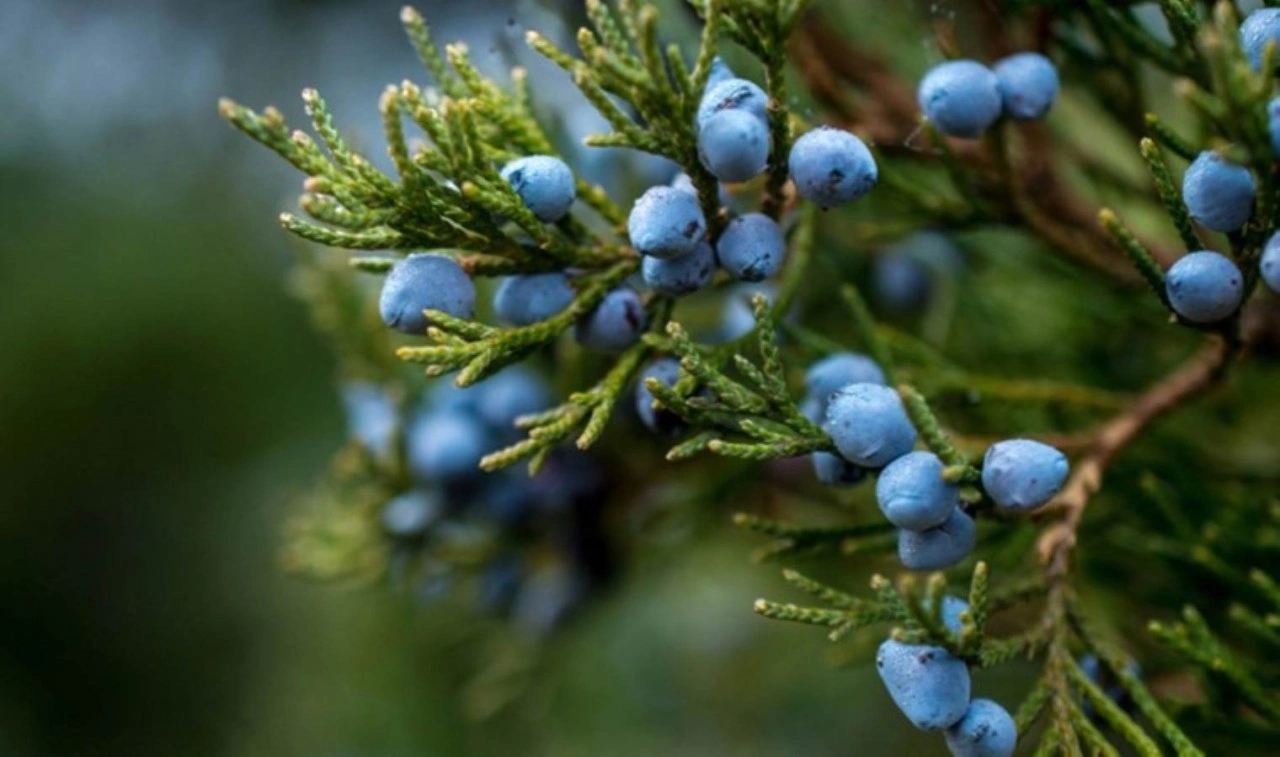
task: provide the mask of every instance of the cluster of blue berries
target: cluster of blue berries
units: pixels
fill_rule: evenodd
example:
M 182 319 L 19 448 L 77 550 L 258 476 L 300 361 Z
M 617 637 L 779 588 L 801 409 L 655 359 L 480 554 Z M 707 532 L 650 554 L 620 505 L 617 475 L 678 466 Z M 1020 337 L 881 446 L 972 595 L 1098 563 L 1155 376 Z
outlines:
M 379 512 L 380 525 L 392 542 L 392 576 L 419 567 L 425 582 L 416 588 L 429 597 L 458 577 L 454 566 L 444 563 L 421 566 L 436 546 L 486 544 L 481 561 L 468 567 L 478 574 L 476 598 L 482 610 L 512 613 L 522 624 L 535 630 L 546 630 L 573 607 L 604 576 L 598 556 L 604 542 L 596 533 L 585 535 L 594 525 L 590 503 L 597 500 L 602 480 L 592 461 L 584 456 L 553 456 L 538 476 L 530 477 L 516 471 L 482 472 L 477 465 L 488 450 L 513 441 L 515 417 L 545 408 L 551 402 L 548 388 L 536 373 L 519 366 L 507 369 L 464 391 L 448 383 L 436 384 L 404 425 L 403 445 L 413 487 L 387 500 Z M 396 406 L 379 386 L 361 383 L 346 387 L 344 397 L 351 436 L 380 459 L 394 453 L 400 422 Z M 554 545 L 555 560 L 531 560 L 532 553 L 546 554 L 545 543 Z
M 925 731 L 942 731 L 949 751 L 957 757 L 1008 757 L 1013 754 L 1017 741 L 1016 723 L 1005 708 L 990 699 L 971 699 L 971 681 L 967 664 L 942 647 L 922 644 L 909 644 L 890 639 L 880 645 L 876 658 L 877 670 L 891 698 L 914 726 Z M 961 631 L 961 616 L 968 608 L 967 603 L 957 597 L 947 596 L 942 599 L 941 617 L 945 628 L 955 635 Z
M 1002 59 L 991 68 L 972 60 L 955 60 L 938 64 L 928 71 L 919 84 L 917 98 L 920 107 L 928 119 L 942 134 L 964 138 L 977 138 L 1003 115 L 1018 120 L 1033 120 L 1044 117 L 1058 95 L 1059 81 L 1056 67 L 1049 59 L 1039 53 L 1021 52 Z
M 976 544 L 976 524 L 961 506 L 959 487 L 944 479 L 944 462 L 931 451 L 912 451 L 918 435 L 896 391 L 885 385 L 885 374 L 873 360 L 857 353 L 837 353 L 812 364 L 806 375 L 806 395 L 801 404 L 802 412 L 830 434 L 839 454 L 820 452 L 812 455 L 812 465 L 819 480 L 833 486 L 856 485 L 871 471 L 880 470 L 875 493 L 883 516 L 898 529 L 898 556 L 906 568 L 919 571 L 945 569 L 963 560 Z M 1031 511 L 1047 503 L 1065 483 L 1069 465 L 1065 456 L 1055 448 L 1033 440 L 1017 439 L 1001 441 L 987 450 L 982 470 L 982 483 L 987 494 L 999 508 L 1009 511 Z

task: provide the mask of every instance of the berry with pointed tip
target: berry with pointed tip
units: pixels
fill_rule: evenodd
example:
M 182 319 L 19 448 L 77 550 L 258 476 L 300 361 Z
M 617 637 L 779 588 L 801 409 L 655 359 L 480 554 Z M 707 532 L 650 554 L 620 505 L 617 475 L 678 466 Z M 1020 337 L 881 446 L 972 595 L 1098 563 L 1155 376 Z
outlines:
M 1174 263 L 1166 273 L 1166 291 L 1171 306 L 1181 316 L 1194 323 L 1211 323 L 1223 320 L 1237 310 L 1243 299 L 1243 277 L 1234 262 L 1219 253 L 1210 251 L 1197 251 L 1184 256 Z
M 972 60 L 955 60 L 941 63 L 930 69 L 920 83 L 918 90 L 918 103 L 925 115 L 943 134 L 964 138 L 976 138 L 998 119 L 1004 106 L 996 74 L 982 64 Z
M 555 223 L 565 217 L 573 204 L 576 194 L 575 181 L 571 170 L 561 159 L 550 156 L 536 155 L 519 158 L 510 162 L 501 171 L 502 178 L 507 181 L 528 209 L 542 221 Z
M 403 333 L 421 335 L 425 333 L 428 323 L 423 311 L 430 309 L 440 311 L 457 318 L 472 318 L 476 293 L 474 284 L 454 258 L 445 255 L 430 253 L 415 253 L 395 263 L 385 278 L 380 296 L 379 311 L 385 324 Z
M 701 132 L 712 117 L 718 113 L 728 110 L 739 110 L 750 114 L 762 122 L 767 122 L 768 95 L 757 85 L 749 80 L 738 78 L 729 78 L 710 87 L 705 91 L 696 115 L 696 122 L 697 131 Z
M 494 309 L 497 316 L 502 322 L 515 326 L 527 326 L 547 319 L 569 306 L 575 297 L 575 292 L 564 272 L 544 273 L 512 276 L 504 279 L 494 295 Z
M 575 338 L 582 346 L 596 351 L 613 352 L 622 350 L 636 342 L 647 326 L 647 315 L 638 293 L 627 287 L 621 287 L 608 292 L 599 305 L 578 321 L 575 327 Z
M 793 145 L 788 158 L 788 168 L 799 194 L 825 209 L 857 200 L 871 190 L 878 182 L 878 169 L 874 158 L 864 142 L 852 133 L 824 125 L 801 136 Z
M 674 434 L 683 429 L 683 423 L 679 417 L 667 409 L 654 407 L 654 395 L 647 385 L 647 379 L 652 378 L 669 387 L 675 384 L 679 375 L 679 361 L 673 358 L 667 357 L 653 361 L 642 373 L 636 387 L 635 404 L 637 414 L 641 421 L 650 431 L 661 434 Z
M 416 536 L 426 531 L 442 512 L 442 506 L 438 496 L 432 491 L 414 490 L 400 495 L 387 502 L 383 507 L 380 518 L 383 527 L 389 534 L 399 537 L 409 537 Z
M 1064 454 L 1052 446 L 1031 439 L 1012 439 L 999 442 L 991 446 L 985 454 L 982 471 L 983 488 L 997 506 L 1005 509 L 1024 512 L 1036 509 L 1049 502 L 1065 483 L 1070 467 Z
M 881 472 L 876 485 L 876 495 L 879 506 L 886 519 L 899 528 L 923 531 L 943 524 L 959 505 L 959 488 L 943 479 L 944 464 L 934 453 L 914 450 L 892 462 Z
M 628 219 L 628 231 L 631 242 L 637 251 L 644 255 L 670 259 L 689 253 L 702 241 L 706 233 L 706 221 L 695 195 L 672 187 L 651 187 L 634 204 Z
M 884 385 L 886 381 L 884 373 L 875 361 L 866 355 L 852 352 L 833 353 L 809 365 L 805 377 L 805 387 L 807 395 L 821 402 L 824 407 L 830 396 L 839 389 L 850 384 L 861 383 Z
M 1252 215 L 1256 189 L 1256 185 L 1252 175 L 1247 168 L 1230 163 L 1214 151 L 1205 151 L 1200 153 L 1184 174 L 1182 185 L 1184 201 L 1191 215 L 1199 224 L 1213 231 L 1224 232 L 1236 231 L 1246 223 Z
M 742 110 L 723 110 L 711 116 L 698 133 L 697 142 L 698 155 L 702 165 L 713 175 L 723 182 L 741 182 L 749 180 L 763 172 L 768 161 L 771 141 L 767 123 Z
M 1057 96 L 1059 87 L 1058 72 L 1053 62 L 1043 55 L 1033 52 L 1021 52 L 998 61 L 993 69 L 997 79 L 1004 112 L 1015 119 L 1024 120 L 1039 119 L 1047 113 Z
M 1268 287 L 1275 292 L 1280 293 L 1280 232 L 1277 232 L 1270 237 L 1264 248 L 1260 263 L 1261 278 Z
M 876 658 L 877 671 L 893 701 L 913 725 L 922 730 L 935 731 L 950 727 L 962 718 L 969 706 L 971 681 L 968 669 L 964 661 L 953 656 L 944 648 L 932 646 L 907 644 L 890 639 L 880 645 Z
M 708 76 L 706 84 L 706 92 L 723 82 L 737 77 L 728 65 L 721 57 L 718 56 L 713 59 Z
M 716 258 L 714 250 L 708 242 L 702 242 L 688 254 L 672 259 L 668 259 L 646 256 L 642 262 L 642 276 L 646 284 L 657 293 L 673 296 L 682 296 L 701 289 L 711 282 L 716 270 Z
M 907 415 L 897 392 L 885 386 L 866 383 L 854 383 L 841 388 L 831 395 L 826 413 L 824 428 L 832 437 L 840 454 L 848 460 L 864 467 L 880 468 L 911 451 L 916 439 L 916 432 Z
M 1017 728 L 1014 720 L 1005 708 L 990 699 L 975 699 L 970 704 L 962 719 L 944 732 L 944 739 L 953 757 L 1012 757 L 1017 743 Z
M 734 219 L 726 226 L 716 245 L 716 252 L 720 265 L 736 279 L 753 282 L 772 277 L 781 266 L 786 253 L 786 243 L 782 230 L 774 220 L 761 213 L 749 213 Z
M 925 531 L 898 530 L 898 554 L 903 565 L 912 571 L 928 571 L 941 570 L 959 563 L 971 553 L 976 543 L 976 526 L 973 519 L 957 507 L 942 525 Z
M 477 395 L 475 403 L 475 415 L 495 432 L 514 432 L 514 421 L 520 416 L 544 410 L 552 401 L 547 387 L 541 376 L 524 366 L 516 365 L 505 369 L 477 384 L 474 389 Z
M 822 483 L 829 486 L 852 486 L 861 483 L 867 476 L 867 469 L 850 462 L 838 455 L 826 452 L 815 452 L 811 454 L 811 462 L 816 478 Z
M 438 411 L 429 413 L 417 420 L 410 428 L 407 439 L 407 453 L 411 469 L 420 479 L 430 481 L 447 481 L 468 478 L 479 474 L 479 462 L 492 445 L 488 430 L 477 418 L 457 411 Z
M 1280 8 L 1259 8 L 1250 13 L 1241 24 L 1239 33 L 1242 47 L 1254 71 L 1261 70 L 1264 51 L 1268 42 L 1275 43 L 1280 49 Z M 1279 48 L 1276 54 L 1280 54 Z M 1276 61 L 1280 62 L 1279 56 Z

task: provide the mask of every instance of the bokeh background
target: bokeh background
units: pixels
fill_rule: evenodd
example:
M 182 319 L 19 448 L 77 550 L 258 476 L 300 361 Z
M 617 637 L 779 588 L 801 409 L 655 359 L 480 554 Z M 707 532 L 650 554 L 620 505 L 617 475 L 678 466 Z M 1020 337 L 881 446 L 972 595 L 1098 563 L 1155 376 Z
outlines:
M 376 102 L 384 84 L 424 77 L 398 24 L 399 0 L 0 0 L 0 754 L 646 755 L 935 754 L 941 740 L 910 731 L 861 657 L 876 639 L 832 648 L 817 630 L 760 620 L 750 609 L 759 594 L 788 596 L 774 568 L 749 561 L 757 541 L 728 526 L 740 491 L 660 517 L 661 527 L 635 529 L 615 586 L 533 652 L 529 638 L 498 632 L 458 603 L 421 604 L 379 585 L 328 586 L 284 575 L 278 562 L 290 502 L 322 475 L 345 434 L 332 354 L 286 286 L 293 244 L 277 226 L 276 213 L 294 205 L 300 177 L 217 118 L 215 102 L 225 94 L 254 108 L 275 103 L 293 124 L 304 121 L 297 94 L 305 85 L 320 88 L 352 140 L 381 155 Z M 1145 351 L 1156 306 L 1101 287 L 1058 264 L 1032 265 L 1008 236 L 976 241 L 1004 266 L 980 319 L 1035 306 L 1034 316 L 1001 320 L 1004 368 L 1033 372 L 1045 365 L 1086 366 L 1136 389 L 1159 372 L 1133 355 L 1159 354 L 1166 365 L 1190 344 Z M 519 49 L 527 27 L 562 38 L 579 24 L 577 0 L 418 0 L 439 40 L 466 39 L 482 68 L 497 73 Z M 1137 455 L 1191 473 L 1204 429 L 1233 425 L 1239 438 L 1266 439 L 1280 412 L 1273 399 L 1262 407 L 1214 405 L 1174 431 L 1168 448 Z M 876 41 L 917 73 L 930 49 L 924 30 L 875 0 L 831 0 L 857 22 L 857 38 Z M 567 139 L 599 128 L 557 70 L 535 69 L 536 95 L 560 112 Z M 623 189 L 663 179 L 663 166 L 580 157 L 579 169 Z M 1029 673 L 1015 665 L 978 677 L 977 693 L 1004 699 Z M 1241 464 L 1275 487 L 1275 441 L 1254 443 Z M 1126 580 L 1103 554 L 1097 564 L 1115 580 L 1094 598 L 1124 610 Z M 1243 396 L 1262 397 L 1275 374 L 1255 371 L 1242 380 Z M 992 331 L 977 328 L 959 336 L 963 348 L 981 357 Z M 938 0 L 918 5 L 945 17 L 954 3 Z M 1140 170 L 1131 152 L 1121 169 Z

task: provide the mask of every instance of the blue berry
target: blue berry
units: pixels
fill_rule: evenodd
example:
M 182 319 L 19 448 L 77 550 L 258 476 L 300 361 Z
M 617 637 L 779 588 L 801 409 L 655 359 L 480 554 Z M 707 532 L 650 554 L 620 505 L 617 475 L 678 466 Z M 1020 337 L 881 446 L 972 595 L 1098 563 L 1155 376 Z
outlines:
M 1268 107 L 1268 116 L 1269 130 L 1273 152 L 1276 158 L 1280 160 L 1280 97 L 1276 97 L 1269 102 Z
M 734 219 L 727 225 L 716 244 L 716 253 L 721 266 L 734 277 L 740 280 L 754 282 L 769 278 L 779 270 L 786 253 L 786 243 L 782 230 L 775 221 L 762 213 L 750 213 Z
M 944 626 L 953 633 L 958 634 L 962 629 L 962 620 L 961 615 L 969 609 L 969 604 L 960 598 L 950 595 L 942 596 L 941 618 Z M 932 604 L 927 606 L 931 608 Z
M 717 56 L 713 59 L 706 84 L 706 90 L 710 90 L 722 82 L 737 78 L 733 71 L 721 58 Z
M 970 554 L 976 543 L 976 526 L 972 518 L 957 507 L 942 525 L 925 531 L 915 531 L 903 529 L 898 532 L 898 552 L 900 560 L 907 569 L 917 571 L 928 571 L 941 570 L 957 564 Z
M 381 317 L 388 326 L 405 333 L 423 335 L 428 325 L 423 310 L 434 309 L 458 318 L 469 318 L 473 316 L 476 292 L 474 284 L 453 257 L 437 254 L 417 253 L 395 263 L 383 282 L 379 306 Z
M 871 190 L 878 181 L 878 170 L 873 156 L 863 141 L 849 132 L 823 126 L 806 133 L 796 140 L 789 155 L 788 166 L 790 174 L 800 195 L 824 208 L 828 208 L 856 200 Z
M 1260 265 L 1261 278 L 1267 286 L 1275 292 L 1280 293 L 1280 231 L 1271 236 L 1265 246 Z
M 943 524 L 959 505 L 959 488 L 943 479 L 944 464 L 934 453 L 915 450 L 891 462 L 881 473 L 876 483 L 876 493 L 879 506 L 886 519 L 899 528 L 923 531 Z
M 556 222 L 565 217 L 573 204 L 576 192 L 574 177 L 568 166 L 561 160 L 555 157 L 538 155 L 519 158 L 507 164 L 501 171 L 502 178 L 506 180 L 533 214 L 544 222 Z
M 994 67 L 1005 113 L 1018 120 L 1029 120 L 1041 118 L 1047 113 L 1057 96 L 1059 87 L 1058 72 L 1053 62 L 1039 53 L 1023 52 L 1002 59 Z
M 547 273 L 512 276 L 504 279 L 494 295 L 494 307 L 496 315 L 502 322 L 515 326 L 527 326 L 547 319 L 568 307 L 575 297 L 575 292 L 566 275 L 560 271 Z
M 962 719 L 944 732 L 944 739 L 953 757 L 1011 757 L 1015 751 L 1017 740 L 1017 730 L 1015 722 L 1006 709 L 991 699 L 975 699 L 970 704 Z
M 399 495 L 384 505 L 380 517 L 383 528 L 391 535 L 401 537 L 410 537 L 422 534 L 438 518 L 442 511 L 442 506 L 438 496 L 431 492 L 416 490 Z
M 916 432 L 907 415 L 897 392 L 887 387 L 866 383 L 859 383 L 846 386 L 832 394 L 829 400 L 824 428 L 832 437 L 840 454 L 852 462 L 866 467 L 880 468 L 911 451 L 916 439 Z
M 893 701 L 914 726 L 923 730 L 934 731 L 944 729 L 961 720 L 969 706 L 970 696 L 970 674 L 964 661 L 953 656 L 942 647 L 907 644 L 890 639 L 880 645 L 876 658 L 877 671 Z
M 654 361 L 643 372 L 637 385 L 635 400 L 637 414 L 644 425 L 652 432 L 666 434 L 675 433 L 682 429 L 683 424 L 678 416 L 668 410 L 654 407 L 654 395 L 646 385 L 646 379 L 653 378 L 670 388 L 677 381 L 679 372 L 679 361 L 668 357 Z
M 480 383 L 472 390 L 476 393 L 475 416 L 495 431 L 512 431 L 514 422 L 517 417 L 546 409 L 552 401 L 547 386 L 540 376 L 524 366 L 517 365 L 505 369 Z
M 724 182 L 743 182 L 755 177 L 764 170 L 768 161 L 771 141 L 767 124 L 748 112 L 737 110 L 724 110 L 715 114 L 708 119 L 698 134 L 697 141 L 699 159 L 711 174 Z
M 608 292 L 598 306 L 576 323 L 575 337 L 580 344 L 589 349 L 606 352 L 620 351 L 634 343 L 643 332 L 647 324 L 647 315 L 638 294 L 630 288 L 622 287 Z
M 537 492 L 531 484 L 531 478 L 523 471 L 507 469 L 484 477 L 484 484 L 480 497 L 484 512 L 499 523 L 512 524 L 518 523 L 526 518 L 538 504 Z
M 1214 151 L 1203 151 L 1188 168 L 1183 179 L 1182 187 L 1185 204 L 1194 219 L 1208 229 L 1220 232 L 1234 232 L 1246 223 L 1252 214 L 1256 190 L 1254 179 L 1248 169 L 1228 162 Z
M 1178 314 L 1194 323 L 1210 323 L 1220 321 L 1235 312 L 1240 305 L 1243 297 L 1243 278 L 1237 266 L 1227 257 L 1213 251 L 1199 251 L 1183 256 L 1166 272 L 1166 291 L 1171 305 Z
M 731 78 L 720 82 L 706 90 L 698 109 L 696 117 L 697 131 L 701 132 L 712 117 L 718 113 L 728 110 L 740 110 L 752 115 L 762 122 L 767 121 L 768 96 L 759 86 L 748 80 L 737 78 Z
M 472 387 L 460 388 L 450 378 L 442 378 L 434 383 L 427 392 L 424 405 L 432 410 L 441 412 L 448 411 L 455 411 L 465 413 L 473 413 L 476 406 L 478 394 Z
M 942 63 L 932 68 L 920 82 L 918 90 L 918 103 L 928 119 L 944 134 L 957 137 L 972 138 L 980 136 L 1001 114 L 1003 103 L 997 75 L 984 65 L 972 60 L 957 60 Z
M 924 307 L 933 296 L 935 280 L 944 275 L 954 275 L 963 266 L 963 259 L 957 249 L 945 235 L 930 230 L 913 234 L 888 248 L 876 258 L 872 273 L 874 293 L 879 304 L 894 312 L 909 313 Z
M 390 452 L 394 433 L 398 421 L 395 405 L 385 391 L 376 384 L 365 382 L 354 382 L 343 388 L 342 395 L 350 435 L 375 454 L 384 456 Z
M 667 259 L 645 256 L 642 262 L 642 275 L 645 282 L 650 288 L 659 293 L 674 296 L 681 296 L 701 289 L 711 282 L 716 270 L 716 258 L 714 250 L 709 243 L 702 242 L 689 253 L 673 259 Z
M 753 330 L 756 324 L 750 299 L 756 294 L 763 294 L 772 305 L 776 298 L 776 289 L 771 282 L 757 282 L 738 285 L 730 289 L 724 303 L 717 337 L 723 341 L 730 341 L 743 336 Z
M 697 189 L 688 174 L 684 173 L 680 173 L 671 181 L 670 186 L 681 191 L 685 191 L 697 196 Z M 722 184 L 718 184 L 718 198 L 721 205 L 729 205 L 732 198 L 726 187 Z
M 1246 17 L 1240 28 L 1240 38 L 1242 47 L 1254 70 L 1260 70 L 1263 62 L 1262 58 L 1267 43 L 1271 42 L 1277 45 L 1277 55 L 1280 56 L 1280 8 L 1263 8 L 1255 10 Z M 1276 61 L 1280 62 L 1279 56 Z
M 829 486 L 851 486 L 862 482 L 866 477 L 867 473 L 866 469 L 848 461 L 838 455 L 825 452 L 816 452 L 811 454 L 811 462 L 815 475 L 820 482 Z
M 991 446 L 985 454 L 982 471 L 982 482 L 984 490 L 999 507 L 1017 511 L 1028 511 L 1036 509 L 1049 502 L 1065 483 L 1069 469 L 1067 458 L 1057 449 L 1049 445 L 1029 439 L 1013 439 L 999 442 Z
M 476 418 L 456 411 L 436 411 L 421 417 L 411 428 L 407 440 L 407 453 L 411 469 L 422 480 L 457 480 L 479 474 L 479 462 L 489 449 L 491 441 L 487 428 Z
M 652 187 L 643 194 L 634 205 L 628 218 L 628 232 L 634 248 L 642 254 L 662 258 L 674 258 L 691 252 L 703 239 L 706 233 L 706 221 L 695 195 L 670 187 Z
M 883 372 L 876 362 L 866 355 L 850 352 L 843 352 L 830 355 L 815 362 L 808 368 L 805 378 L 805 387 L 807 395 L 820 401 L 824 407 L 827 400 L 833 393 L 847 385 L 856 383 L 877 384 L 885 384 L 886 380 Z

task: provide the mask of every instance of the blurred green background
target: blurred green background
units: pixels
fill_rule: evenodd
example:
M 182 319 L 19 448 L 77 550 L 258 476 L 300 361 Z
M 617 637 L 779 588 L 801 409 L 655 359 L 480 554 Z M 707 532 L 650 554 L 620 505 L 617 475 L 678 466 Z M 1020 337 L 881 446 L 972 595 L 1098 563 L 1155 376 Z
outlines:
M 298 177 L 216 118 L 215 98 L 226 93 L 254 107 L 274 102 L 298 122 L 298 90 L 317 85 L 355 135 L 376 128 L 376 97 L 385 83 L 422 76 L 397 24 L 398 2 L 151 1 L 2 0 L 0 9 L 0 484 L 0 754 L 881 754 L 877 740 L 915 737 L 898 723 L 870 670 L 841 671 L 825 663 L 822 635 L 757 619 L 749 609 L 761 586 L 778 585 L 775 571 L 749 564 L 750 541 L 715 517 L 715 539 L 698 551 L 659 541 L 639 549 L 615 592 L 554 639 L 535 670 L 503 664 L 528 657 L 481 634 L 460 606 L 419 607 L 378 587 L 332 589 L 280 574 L 276 557 L 289 500 L 322 473 L 343 434 L 332 357 L 285 288 L 290 243 L 274 222 L 276 211 L 292 205 Z M 532 26 L 557 21 L 555 7 L 427 0 L 419 5 L 444 38 L 467 37 L 475 50 L 499 51 Z M 932 738 L 909 742 L 936 751 Z

